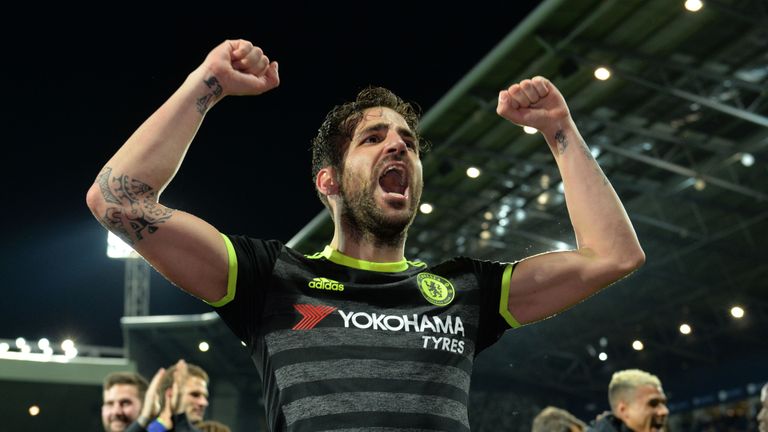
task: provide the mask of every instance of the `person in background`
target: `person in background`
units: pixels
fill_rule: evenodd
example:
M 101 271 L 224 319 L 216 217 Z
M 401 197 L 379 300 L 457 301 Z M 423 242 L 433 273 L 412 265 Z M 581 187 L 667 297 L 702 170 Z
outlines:
M 587 427 L 586 423 L 576 417 L 566 410 L 550 406 L 544 409 L 534 418 L 531 432 L 583 432 Z
M 659 432 L 665 428 L 669 411 L 667 407 L 667 400 L 658 377 L 647 372 L 637 369 L 628 369 L 614 373 L 609 384 L 608 395 L 611 411 L 600 416 L 588 430 L 598 432 L 617 432 L 622 431 L 645 432 Z
M 202 432 L 231 432 L 231 429 L 223 423 L 213 420 L 206 420 L 197 424 L 197 428 Z
M 179 401 L 176 406 L 175 413 L 184 413 L 190 423 L 195 424 L 203 421 L 206 410 L 209 404 L 208 399 L 209 394 L 208 387 L 210 380 L 208 374 L 199 366 L 181 360 L 167 370 L 163 379 L 160 384 L 158 391 L 161 395 L 173 390 L 174 383 L 179 387 Z
M 125 431 L 138 417 L 142 409 L 143 403 L 148 387 L 147 379 L 135 372 L 115 372 L 106 376 L 103 383 L 103 400 L 101 412 L 102 421 L 105 432 L 118 432 Z
M 153 378 L 145 397 L 141 413 L 135 422 L 125 432 L 200 432 L 193 424 L 201 421 L 207 406 L 207 393 L 208 376 L 202 368 L 187 363 L 182 359 L 167 369 L 160 368 Z

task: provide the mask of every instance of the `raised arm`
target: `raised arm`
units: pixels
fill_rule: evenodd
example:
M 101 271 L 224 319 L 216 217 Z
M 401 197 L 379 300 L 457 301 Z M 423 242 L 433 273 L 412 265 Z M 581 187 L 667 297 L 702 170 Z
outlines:
M 106 164 L 87 193 L 87 204 L 96 218 L 108 229 L 133 246 L 151 265 L 172 282 L 191 294 L 208 301 L 216 301 L 226 294 L 228 266 L 227 250 L 219 232 L 211 225 L 193 215 L 169 208 L 159 203 L 159 196 L 175 175 L 207 111 L 216 103 L 227 95 L 258 95 L 279 85 L 277 63 L 270 61 L 261 49 L 244 40 L 230 40 L 221 44 L 210 52 L 203 63 L 191 73 L 177 91 L 141 125 Z
M 557 88 L 546 78 L 536 77 L 513 85 L 499 93 L 497 113 L 515 124 L 534 127 L 543 134 L 554 156 L 563 181 L 566 204 L 577 242 L 577 250 L 550 252 L 530 257 L 517 264 L 510 280 L 508 308 L 513 317 L 522 324 L 544 319 L 566 309 L 632 272 L 644 263 L 645 256 L 629 219 L 616 193 L 591 153 L 576 127 L 563 97 Z

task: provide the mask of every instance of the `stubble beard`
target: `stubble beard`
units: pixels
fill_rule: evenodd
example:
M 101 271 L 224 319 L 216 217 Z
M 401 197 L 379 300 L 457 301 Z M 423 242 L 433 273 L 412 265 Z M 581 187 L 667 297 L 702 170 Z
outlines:
M 349 234 L 356 242 L 369 242 L 378 247 L 398 247 L 403 244 L 407 236 L 407 232 L 415 217 L 416 209 L 421 193 L 420 187 L 416 186 L 411 188 L 410 195 L 407 204 L 408 212 L 393 216 L 387 216 L 376 204 L 374 197 L 378 184 L 353 175 L 342 175 L 342 186 L 339 192 L 342 199 L 341 212 L 341 221 L 349 230 Z M 363 186 L 358 188 L 350 187 L 354 184 Z
M 120 430 L 124 430 L 128 428 L 128 427 L 132 422 L 125 416 L 116 416 L 120 421 L 124 423 L 124 427 Z M 103 424 L 105 432 L 114 432 L 117 430 L 112 428 L 112 420 L 108 420 L 107 423 Z

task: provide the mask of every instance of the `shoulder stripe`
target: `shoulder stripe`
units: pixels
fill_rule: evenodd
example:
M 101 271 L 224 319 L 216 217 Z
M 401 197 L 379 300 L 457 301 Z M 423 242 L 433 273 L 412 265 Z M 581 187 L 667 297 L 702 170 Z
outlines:
M 305 254 L 304 256 L 309 259 L 318 259 L 323 258 L 323 256 L 322 252 L 317 252 L 311 255 Z

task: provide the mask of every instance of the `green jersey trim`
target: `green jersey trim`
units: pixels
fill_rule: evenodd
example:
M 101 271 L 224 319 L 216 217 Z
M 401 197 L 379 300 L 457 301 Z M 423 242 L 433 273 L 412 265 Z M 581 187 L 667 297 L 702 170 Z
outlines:
M 508 324 L 513 328 L 519 328 L 521 325 L 512 315 L 509 311 L 509 294 L 511 278 L 515 263 L 508 264 L 508 265 L 503 274 L 501 284 L 501 292 L 499 308 L 499 312 Z
M 228 260 L 227 294 L 222 298 L 214 302 L 205 302 L 214 307 L 220 307 L 225 305 L 233 300 L 235 296 L 237 280 L 238 266 L 236 253 L 230 239 L 226 235 L 221 234 L 226 246 L 228 258 Z
M 349 267 L 363 270 L 392 273 L 406 271 L 409 267 L 409 262 L 405 259 L 395 262 L 389 262 L 381 263 L 362 260 L 350 257 L 326 245 L 323 251 L 306 257 L 312 259 L 317 259 L 323 257 L 334 263 Z

